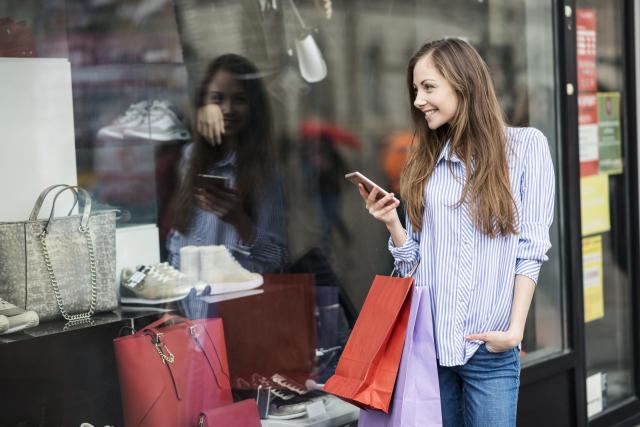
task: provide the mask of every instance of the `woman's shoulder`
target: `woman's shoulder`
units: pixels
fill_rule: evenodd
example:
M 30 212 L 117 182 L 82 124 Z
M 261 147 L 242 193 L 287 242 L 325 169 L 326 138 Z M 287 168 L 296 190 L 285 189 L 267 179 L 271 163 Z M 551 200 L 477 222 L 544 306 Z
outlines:
M 514 144 L 520 146 L 530 146 L 530 144 L 539 144 L 543 143 L 548 144 L 547 138 L 539 129 L 532 127 L 507 127 L 507 139 L 509 143 Z
M 511 151 L 522 158 L 525 157 L 528 152 L 549 150 L 547 137 L 539 129 L 532 127 L 507 127 L 506 133 L 507 137 L 507 144 Z

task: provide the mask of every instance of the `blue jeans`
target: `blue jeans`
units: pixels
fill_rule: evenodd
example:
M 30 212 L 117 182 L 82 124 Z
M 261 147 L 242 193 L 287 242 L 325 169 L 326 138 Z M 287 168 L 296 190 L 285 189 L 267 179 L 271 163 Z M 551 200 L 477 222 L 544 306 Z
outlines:
M 490 353 L 483 343 L 465 365 L 449 367 L 438 366 L 443 427 L 515 427 L 518 391 L 520 379 L 520 361 L 518 348 L 499 353 Z

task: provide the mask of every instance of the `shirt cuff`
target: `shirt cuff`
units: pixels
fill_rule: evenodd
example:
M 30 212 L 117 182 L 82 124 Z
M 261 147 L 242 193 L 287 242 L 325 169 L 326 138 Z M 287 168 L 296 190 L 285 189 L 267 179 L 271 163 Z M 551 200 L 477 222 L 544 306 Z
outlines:
M 527 259 L 517 259 L 516 262 L 515 274 L 525 276 L 529 278 L 536 284 L 537 284 L 539 273 L 542 265 L 542 261 Z
M 410 258 L 413 254 L 415 248 L 416 242 L 412 239 L 411 239 L 407 233 L 407 237 L 403 245 L 399 247 L 394 244 L 392 237 L 389 238 L 388 245 L 388 249 L 392 255 L 396 259 L 406 259 Z

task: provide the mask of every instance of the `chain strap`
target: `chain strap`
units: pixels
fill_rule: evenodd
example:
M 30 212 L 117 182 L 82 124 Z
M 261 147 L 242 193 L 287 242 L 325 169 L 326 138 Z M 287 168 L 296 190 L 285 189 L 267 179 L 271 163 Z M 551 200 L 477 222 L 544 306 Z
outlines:
M 161 342 L 160 337 L 163 335 L 160 333 L 155 335 L 152 340 L 155 347 L 162 360 L 163 364 L 173 364 L 175 359 L 174 355 L 169 349 L 166 345 Z M 168 354 L 165 354 L 165 350 L 166 352 Z
M 94 251 L 93 244 L 88 226 L 84 227 L 80 225 L 78 231 L 85 236 L 86 244 L 88 251 L 90 266 L 91 298 L 89 310 L 85 313 L 71 314 L 67 314 L 60 292 L 59 286 L 55 276 L 46 243 L 47 229 L 45 228 L 39 235 L 45 263 L 58 308 L 61 314 L 65 320 L 75 322 L 90 319 L 95 312 L 97 301 L 97 274 Z

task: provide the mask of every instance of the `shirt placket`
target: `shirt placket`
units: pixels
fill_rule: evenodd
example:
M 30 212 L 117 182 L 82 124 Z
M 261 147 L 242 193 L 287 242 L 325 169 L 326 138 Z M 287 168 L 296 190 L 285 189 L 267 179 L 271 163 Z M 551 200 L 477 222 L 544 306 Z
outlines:
M 455 327 L 457 342 L 459 346 L 458 354 L 460 359 L 461 364 L 465 357 L 466 341 L 464 338 L 465 332 L 465 327 L 469 313 L 469 308 L 472 291 L 473 275 L 475 256 L 474 245 L 475 229 L 469 211 L 467 203 L 460 205 L 460 228 L 459 239 L 460 253 L 458 277 L 458 287 L 456 295 L 456 322 Z M 464 166 L 461 165 L 460 168 L 464 175 Z

